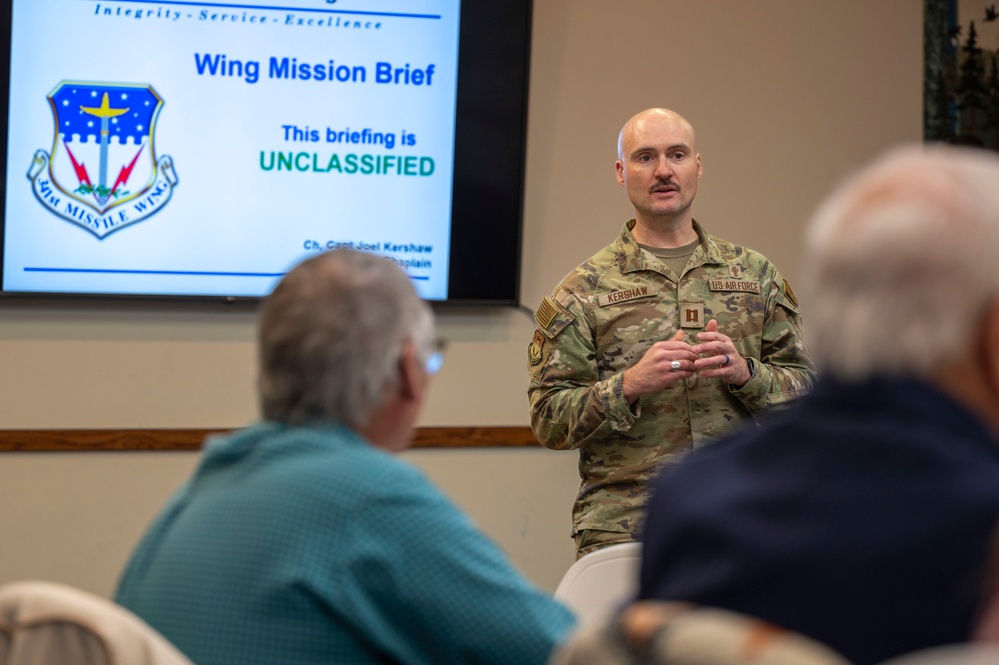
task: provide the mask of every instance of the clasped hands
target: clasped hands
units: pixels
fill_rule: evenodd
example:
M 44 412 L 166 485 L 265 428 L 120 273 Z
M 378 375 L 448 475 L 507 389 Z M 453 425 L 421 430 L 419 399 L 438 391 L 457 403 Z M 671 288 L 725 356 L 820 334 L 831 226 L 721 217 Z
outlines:
M 659 391 L 678 381 L 691 377 L 696 373 L 705 378 L 719 378 L 726 383 L 738 386 L 744 385 L 751 377 L 747 361 L 738 353 L 731 338 L 717 331 L 717 320 L 711 319 L 702 331 L 696 335 L 698 343 L 693 345 L 686 342 L 686 333 L 680 329 L 667 341 L 656 342 L 649 348 L 638 362 L 624 372 L 623 383 L 624 394 L 629 403 L 633 403 L 641 395 Z

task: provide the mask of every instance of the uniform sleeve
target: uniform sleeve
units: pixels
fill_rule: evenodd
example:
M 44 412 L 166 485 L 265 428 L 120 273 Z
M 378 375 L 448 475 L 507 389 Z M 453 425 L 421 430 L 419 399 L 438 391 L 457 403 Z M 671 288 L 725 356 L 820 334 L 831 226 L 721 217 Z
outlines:
M 732 391 L 755 417 L 759 417 L 805 395 L 814 381 L 814 367 L 801 333 L 801 317 L 797 301 L 788 282 L 774 271 L 767 303 L 767 311 L 762 332 L 761 353 L 759 361 L 752 359 L 754 375 L 745 385 Z
M 396 488 L 365 501 L 352 523 L 350 536 L 342 545 L 338 564 L 347 569 L 336 578 L 349 580 L 346 587 L 331 591 L 340 597 L 332 606 L 346 608 L 342 618 L 351 623 L 356 637 L 387 655 L 385 661 L 410 664 L 468 663 L 522 665 L 542 665 L 575 624 L 574 616 L 554 599 L 532 586 L 513 568 L 496 545 L 481 533 L 458 508 L 414 470 L 412 477 L 371 479 Z
M 596 365 L 596 344 L 593 330 L 587 319 L 585 309 L 578 299 L 560 288 L 553 296 L 544 299 L 536 315 L 537 328 L 528 350 L 530 384 L 528 392 L 533 433 L 544 446 L 553 449 L 575 449 L 591 438 L 603 438 L 631 428 L 639 414 L 637 403 L 633 412 L 624 395 L 622 372 L 600 381 Z

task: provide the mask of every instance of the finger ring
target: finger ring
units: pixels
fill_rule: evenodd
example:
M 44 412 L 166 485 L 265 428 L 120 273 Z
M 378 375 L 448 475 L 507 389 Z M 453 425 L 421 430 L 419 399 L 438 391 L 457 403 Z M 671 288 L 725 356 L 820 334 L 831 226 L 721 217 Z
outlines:
M 670 364 L 671 368 L 673 371 L 677 371 L 681 369 L 681 362 L 677 360 L 673 360 Z
M 720 365 L 723 366 L 723 367 L 728 365 L 730 361 L 730 359 L 728 355 L 724 355 L 725 361 Z

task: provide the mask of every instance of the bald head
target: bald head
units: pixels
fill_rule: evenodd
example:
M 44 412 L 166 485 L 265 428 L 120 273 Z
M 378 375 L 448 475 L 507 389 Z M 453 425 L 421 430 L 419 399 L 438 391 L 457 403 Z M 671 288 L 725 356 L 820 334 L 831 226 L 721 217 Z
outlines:
M 674 247 L 689 243 L 697 236 L 692 225 L 692 204 L 697 193 L 698 182 L 702 175 L 700 155 L 696 152 L 694 130 L 688 121 L 673 111 L 657 108 L 644 111 L 629 119 L 622 129 L 619 138 L 619 155 L 615 165 L 617 181 L 626 188 L 628 197 L 635 209 L 636 226 L 631 230 L 637 242 L 658 247 Z
M 618 157 L 623 161 L 625 153 L 630 151 L 637 136 L 648 132 L 656 127 L 667 127 L 689 137 L 689 144 L 692 151 L 696 153 L 695 136 L 693 127 L 684 117 L 673 111 L 662 108 L 651 108 L 636 114 L 627 121 L 620 131 L 618 141 Z

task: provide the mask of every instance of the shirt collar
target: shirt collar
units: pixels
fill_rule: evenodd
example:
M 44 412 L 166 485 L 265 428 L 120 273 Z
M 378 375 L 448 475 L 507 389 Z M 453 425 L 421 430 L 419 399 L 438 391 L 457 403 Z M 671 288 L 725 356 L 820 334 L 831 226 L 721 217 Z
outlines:
M 656 271 L 668 277 L 668 273 L 662 271 L 663 266 L 661 262 L 646 251 L 642 250 L 632 235 L 632 230 L 637 222 L 634 218 L 625 223 L 618 241 L 618 252 L 621 258 L 621 272 L 626 273 L 648 270 Z M 699 238 L 699 244 L 695 249 L 688 263 L 689 267 L 693 268 L 705 265 L 720 265 L 725 263 L 720 249 L 714 240 L 697 221 L 692 220 L 693 227 Z

